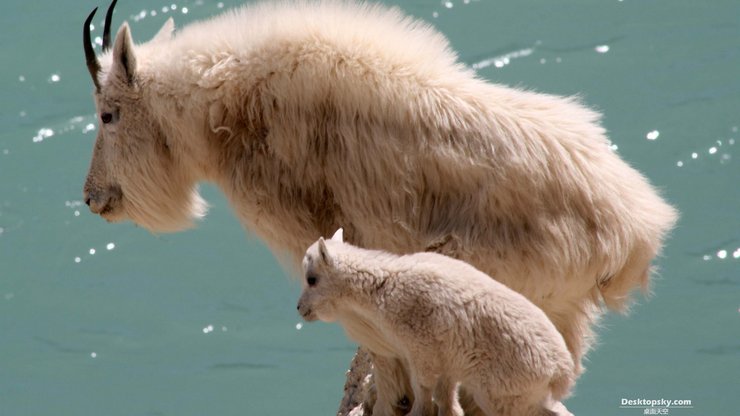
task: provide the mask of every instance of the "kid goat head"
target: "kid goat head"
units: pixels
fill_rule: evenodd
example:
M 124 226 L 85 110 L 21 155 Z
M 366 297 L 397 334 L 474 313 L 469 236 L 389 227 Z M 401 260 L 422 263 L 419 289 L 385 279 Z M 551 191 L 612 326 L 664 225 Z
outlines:
M 303 260 L 304 278 L 303 291 L 299 299 L 297 309 L 302 317 L 308 321 L 321 320 L 327 322 L 331 322 L 335 320 L 336 303 L 342 290 L 342 279 L 335 276 L 334 259 L 327 246 L 326 242 L 322 237 L 308 249 Z M 331 238 L 332 242 L 343 243 L 343 231 L 340 227 Z
M 169 139 L 163 128 L 161 119 L 153 109 L 154 102 L 158 99 L 152 92 L 152 85 L 157 84 L 152 74 L 147 73 L 137 58 L 137 51 L 145 51 L 147 56 L 155 54 L 158 45 L 170 40 L 174 27 L 173 20 L 168 20 L 153 39 L 144 45 L 134 46 L 127 22 L 122 24 L 111 47 L 110 31 L 112 14 L 117 0 L 113 0 L 108 9 L 104 25 L 101 57 L 96 56 L 91 40 L 90 27 L 97 8 L 92 11 L 85 21 L 83 31 L 83 44 L 87 66 L 92 77 L 99 127 L 90 167 L 83 190 L 83 198 L 93 212 L 112 222 L 129 219 L 151 230 L 172 231 L 185 228 L 191 224 L 191 218 L 202 216 L 205 210 L 205 204 L 195 191 L 195 179 L 178 162 L 178 157 L 168 144 Z

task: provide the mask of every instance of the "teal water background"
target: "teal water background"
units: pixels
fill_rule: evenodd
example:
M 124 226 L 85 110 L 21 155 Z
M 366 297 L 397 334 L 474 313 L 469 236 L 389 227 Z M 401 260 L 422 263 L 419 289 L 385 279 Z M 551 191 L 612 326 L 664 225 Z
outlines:
M 301 325 L 294 307 L 300 288 L 257 239 L 242 230 L 219 191 L 206 185 L 204 193 L 213 208 L 196 229 L 179 234 L 153 235 L 128 223 L 111 225 L 89 213 L 80 199 L 96 129 L 90 79 L 84 64 L 81 43 L 81 24 L 97 0 L 4 1 L 0 8 L 0 311 L 0 416 L 50 415 L 333 415 L 343 391 L 344 373 L 355 348 L 336 325 L 322 324 Z M 566 404 L 577 415 L 643 415 L 643 408 L 620 408 L 622 399 L 688 399 L 694 408 L 669 410 L 670 415 L 740 415 L 740 136 L 740 0 L 711 0 L 421 1 L 396 2 L 409 13 L 429 21 L 448 36 L 462 59 L 491 81 L 565 95 L 577 94 L 605 114 L 604 122 L 619 153 L 650 178 L 681 211 L 682 218 L 658 263 L 661 270 L 649 299 L 640 298 L 628 317 L 610 314 L 603 320 L 597 348 L 589 355 L 588 370 Z M 211 16 L 238 4 L 234 1 L 119 1 L 114 26 L 128 19 L 136 40 L 147 40 L 170 15 L 178 25 Z M 93 37 L 101 35 L 99 12 Z

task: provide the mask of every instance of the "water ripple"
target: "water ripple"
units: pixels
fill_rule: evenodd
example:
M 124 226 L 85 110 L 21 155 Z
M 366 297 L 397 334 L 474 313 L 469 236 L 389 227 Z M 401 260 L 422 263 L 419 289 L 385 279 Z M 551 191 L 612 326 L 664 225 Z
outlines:
M 38 336 L 34 336 L 33 339 L 38 342 L 51 348 L 58 352 L 63 353 L 72 353 L 76 354 L 81 353 L 85 353 L 87 354 L 89 350 L 83 348 L 68 346 L 54 340 Z
M 253 363 L 245 362 L 235 362 L 233 363 L 218 363 L 210 366 L 209 369 L 214 370 L 244 370 L 267 369 L 272 369 L 279 368 L 279 366 L 272 364 Z
M 723 277 L 725 278 L 713 279 L 694 280 L 695 283 L 705 286 L 740 286 L 740 281 L 734 280 L 728 277 Z
M 704 348 L 699 349 L 695 352 L 702 354 L 711 355 L 729 355 L 740 354 L 740 345 L 721 345 L 716 347 Z

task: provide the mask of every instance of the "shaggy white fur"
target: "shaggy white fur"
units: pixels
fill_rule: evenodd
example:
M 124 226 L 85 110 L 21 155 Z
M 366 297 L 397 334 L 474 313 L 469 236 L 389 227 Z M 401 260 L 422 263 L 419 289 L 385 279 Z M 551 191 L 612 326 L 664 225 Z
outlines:
M 298 312 L 307 320 L 338 321 L 352 338 L 373 353 L 378 396 L 372 414 L 378 416 L 395 415 L 396 391 L 385 391 L 380 387 L 391 383 L 377 367 L 400 359 L 409 374 L 414 398 L 409 416 L 420 416 L 429 414 L 432 392 L 440 415 L 463 416 L 457 397 L 457 384 L 462 383 L 486 415 L 554 415 L 552 407 L 567 394 L 575 378 L 574 363 L 562 337 L 544 313 L 524 297 L 464 262 L 437 253 L 419 253 L 401 256 L 382 251 L 361 249 L 341 242 L 341 234 L 328 241 L 320 239 L 308 249 L 303 261 L 305 275 L 302 293 L 298 302 Z
M 134 46 L 127 24 L 120 28 L 112 50 L 101 55 L 100 91 L 95 96 L 98 111 L 113 114 L 113 122 L 101 124 L 85 189 L 92 210 L 110 221 L 129 219 L 154 231 L 171 231 L 189 226 L 191 218 L 203 216 L 206 206 L 195 191 L 198 181 L 214 182 L 226 193 L 242 223 L 274 249 L 297 261 L 311 242 L 343 225 L 352 244 L 399 254 L 433 250 L 466 261 L 525 296 L 545 311 L 563 336 L 580 372 L 580 362 L 592 341 L 591 325 L 598 317 L 601 303 L 621 311 L 634 288 L 648 288 L 650 265 L 677 216 L 642 175 L 613 153 L 597 115 L 574 99 L 539 94 L 485 82 L 458 61 L 445 38 L 429 25 L 382 6 L 331 1 L 253 4 L 186 27 L 173 35 L 167 26 L 150 42 Z

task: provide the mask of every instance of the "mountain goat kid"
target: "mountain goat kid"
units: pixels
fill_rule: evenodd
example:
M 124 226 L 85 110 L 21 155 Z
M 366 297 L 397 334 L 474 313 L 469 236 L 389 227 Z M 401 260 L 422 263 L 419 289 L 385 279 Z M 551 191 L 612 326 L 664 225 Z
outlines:
M 339 321 L 348 335 L 377 357 L 376 364 L 386 359 L 400 359 L 409 372 L 414 398 L 410 416 L 429 415 L 432 392 L 441 416 L 463 416 L 456 394 L 457 382 L 462 383 L 486 415 L 555 415 L 549 408 L 567 394 L 575 378 L 573 361 L 562 337 L 544 313 L 524 297 L 464 262 L 437 253 L 421 253 L 399 256 L 382 251 L 366 250 L 342 243 L 341 230 L 328 242 L 321 238 L 308 249 L 303 261 L 305 280 L 297 309 L 305 320 Z M 380 387 L 372 416 L 387 416 L 396 414 Z M 376 371 L 376 384 L 381 387 L 387 383 Z
M 182 230 L 204 215 L 206 206 L 196 190 L 199 181 L 213 182 L 225 192 L 241 222 L 276 251 L 299 262 L 308 245 L 342 225 L 351 244 L 400 254 L 433 250 L 463 260 L 530 299 L 546 313 L 564 337 L 578 370 L 592 340 L 591 326 L 601 313 L 601 305 L 623 310 L 634 289 L 648 286 L 651 264 L 677 217 L 674 209 L 665 203 L 644 177 L 613 153 L 597 114 L 573 99 L 529 92 L 486 82 L 458 61 L 446 38 L 428 25 L 384 6 L 335 1 L 284 1 L 245 6 L 212 19 L 188 25 L 176 33 L 171 19 L 151 41 L 136 45 L 125 22 L 111 43 L 110 26 L 113 4 L 107 14 L 100 57 L 90 42 L 90 14 L 82 35 L 100 123 L 83 195 L 91 211 L 110 221 L 129 220 L 157 232 Z

